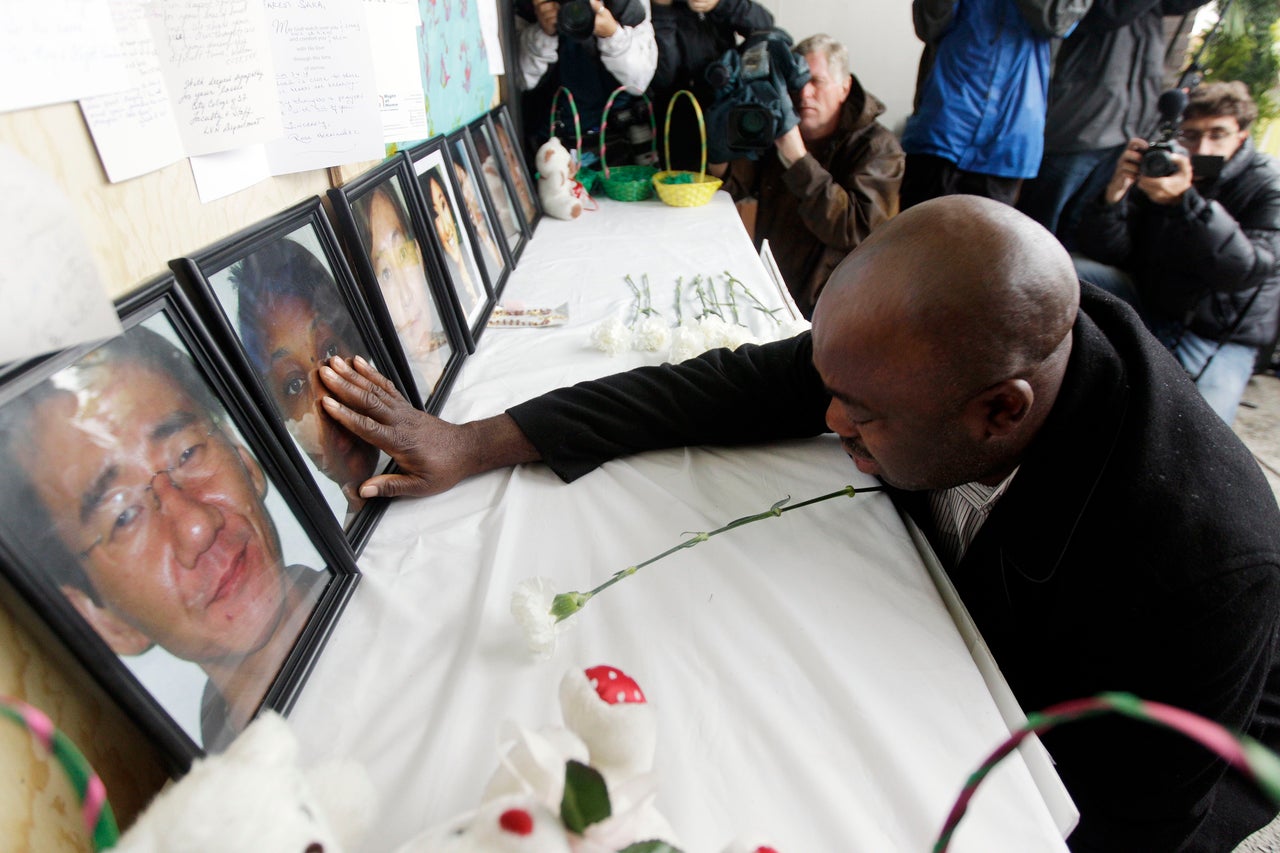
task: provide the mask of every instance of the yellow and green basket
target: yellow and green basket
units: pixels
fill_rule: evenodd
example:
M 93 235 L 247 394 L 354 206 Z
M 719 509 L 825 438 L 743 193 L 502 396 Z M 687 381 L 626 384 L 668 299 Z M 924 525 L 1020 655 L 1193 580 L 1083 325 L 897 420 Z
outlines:
M 695 96 L 688 90 L 679 90 L 672 98 L 668 106 L 664 127 L 664 151 L 667 170 L 659 172 L 652 177 L 652 183 L 660 199 L 668 205 L 679 207 L 695 207 L 707 204 L 722 184 L 721 179 L 706 174 L 707 150 L 706 127 L 701 108 Z M 670 133 L 672 110 L 682 94 L 687 96 L 695 111 L 701 135 L 701 166 L 698 172 L 671 170 L 670 145 Z

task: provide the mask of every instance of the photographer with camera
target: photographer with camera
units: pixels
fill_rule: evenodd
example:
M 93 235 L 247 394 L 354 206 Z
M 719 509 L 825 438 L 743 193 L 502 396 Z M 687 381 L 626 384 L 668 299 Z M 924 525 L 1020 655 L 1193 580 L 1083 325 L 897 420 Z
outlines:
M 1132 302 L 1152 332 L 1171 350 L 1196 383 L 1209 405 L 1230 425 L 1260 348 L 1275 339 L 1280 308 L 1280 170 L 1271 158 L 1255 149 L 1247 130 L 1259 112 L 1243 82 L 1208 83 L 1193 89 L 1183 112 L 1179 92 L 1162 95 L 1160 107 L 1182 117 L 1168 120 L 1152 141 L 1136 138 L 1129 142 L 1106 189 L 1083 214 L 1077 235 L 1079 249 L 1086 257 L 1075 258 L 1079 276 Z
M 703 106 L 711 104 L 713 94 L 705 75 L 706 67 L 738 44 L 738 37 L 747 38 L 755 32 L 770 29 L 775 25 L 772 13 L 754 0 L 652 0 L 651 12 L 658 49 L 658 59 L 650 92 L 660 127 L 667 112 L 672 96 L 682 89 L 689 89 Z M 691 108 L 686 105 L 672 112 L 671 130 L 665 141 L 671 146 L 671 169 L 696 170 L 700 168 L 702 146 L 700 128 Z
M 863 88 L 851 73 L 847 48 L 826 34 L 813 35 L 796 45 L 792 54 L 775 31 L 768 35 L 772 82 L 759 87 L 772 92 L 773 103 L 743 104 L 744 94 L 718 99 L 708 112 L 709 172 L 724 179 L 724 188 L 737 200 L 753 196 L 758 200 L 754 238 L 757 248 L 768 239 L 784 279 L 801 313 L 810 318 L 819 294 L 833 268 L 877 226 L 896 214 L 905 158 L 895 135 L 877 121 L 885 106 Z M 741 77 L 751 78 L 753 37 L 744 43 L 744 68 L 736 72 Z M 767 129 L 757 140 L 751 137 L 758 126 Z M 773 122 L 761 118 L 766 113 L 776 114 Z M 721 90 L 737 91 L 731 84 Z
M 548 139 L 546 120 L 554 95 L 563 85 L 572 93 L 584 136 L 598 134 L 604 105 L 612 91 L 621 85 L 638 94 L 649 86 L 657 63 L 657 48 L 647 0 L 517 0 L 515 7 L 516 37 L 520 80 L 525 91 L 522 100 L 526 149 L 531 152 Z M 568 116 L 569 108 L 563 97 L 558 105 L 562 114 Z M 626 100 L 621 96 L 615 104 L 615 111 L 621 112 Z M 566 146 L 572 148 L 577 140 L 567 140 Z

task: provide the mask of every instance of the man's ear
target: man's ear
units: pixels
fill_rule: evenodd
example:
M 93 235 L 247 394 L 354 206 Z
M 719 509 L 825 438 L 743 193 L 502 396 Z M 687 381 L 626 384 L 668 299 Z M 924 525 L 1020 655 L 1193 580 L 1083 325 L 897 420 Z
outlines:
M 60 589 L 72 606 L 95 630 L 116 654 L 126 656 L 141 654 L 149 649 L 154 643 L 150 637 L 127 623 L 108 608 L 98 605 L 86 591 L 70 585 L 62 585 Z
M 1034 392 L 1030 384 L 1025 379 L 1015 378 L 1002 381 L 985 389 L 970 401 L 969 407 L 979 423 L 983 438 L 1007 436 L 1018 428 L 1030 412 L 1034 399 Z

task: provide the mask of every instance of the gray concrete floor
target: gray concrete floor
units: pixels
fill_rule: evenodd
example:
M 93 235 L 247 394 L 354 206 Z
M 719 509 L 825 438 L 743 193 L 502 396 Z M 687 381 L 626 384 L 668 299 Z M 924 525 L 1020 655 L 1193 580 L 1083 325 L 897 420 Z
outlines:
M 1254 455 L 1280 498 L 1280 378 L 1267 375 L 1258 375 L 1251 378 L 1233 427 Z M 1265 827 L 1238 847 L 1236 853 L 1280 853 L 1280 817 L 1275 822 Z

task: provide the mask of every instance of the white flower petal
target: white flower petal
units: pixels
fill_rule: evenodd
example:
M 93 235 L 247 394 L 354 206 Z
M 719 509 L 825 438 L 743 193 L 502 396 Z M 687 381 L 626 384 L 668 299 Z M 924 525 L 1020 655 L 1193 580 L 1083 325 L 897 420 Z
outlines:
M 537 577 L 523 580 L 511 594 L 510 612 L 521 629 L 530 652 L 538 660 L 549 660 L 554 652 L 558 635 L 563 629 L 565 623 L 557 623 L 550 610 L 556 592 L 554 580 L 544 577 Z

